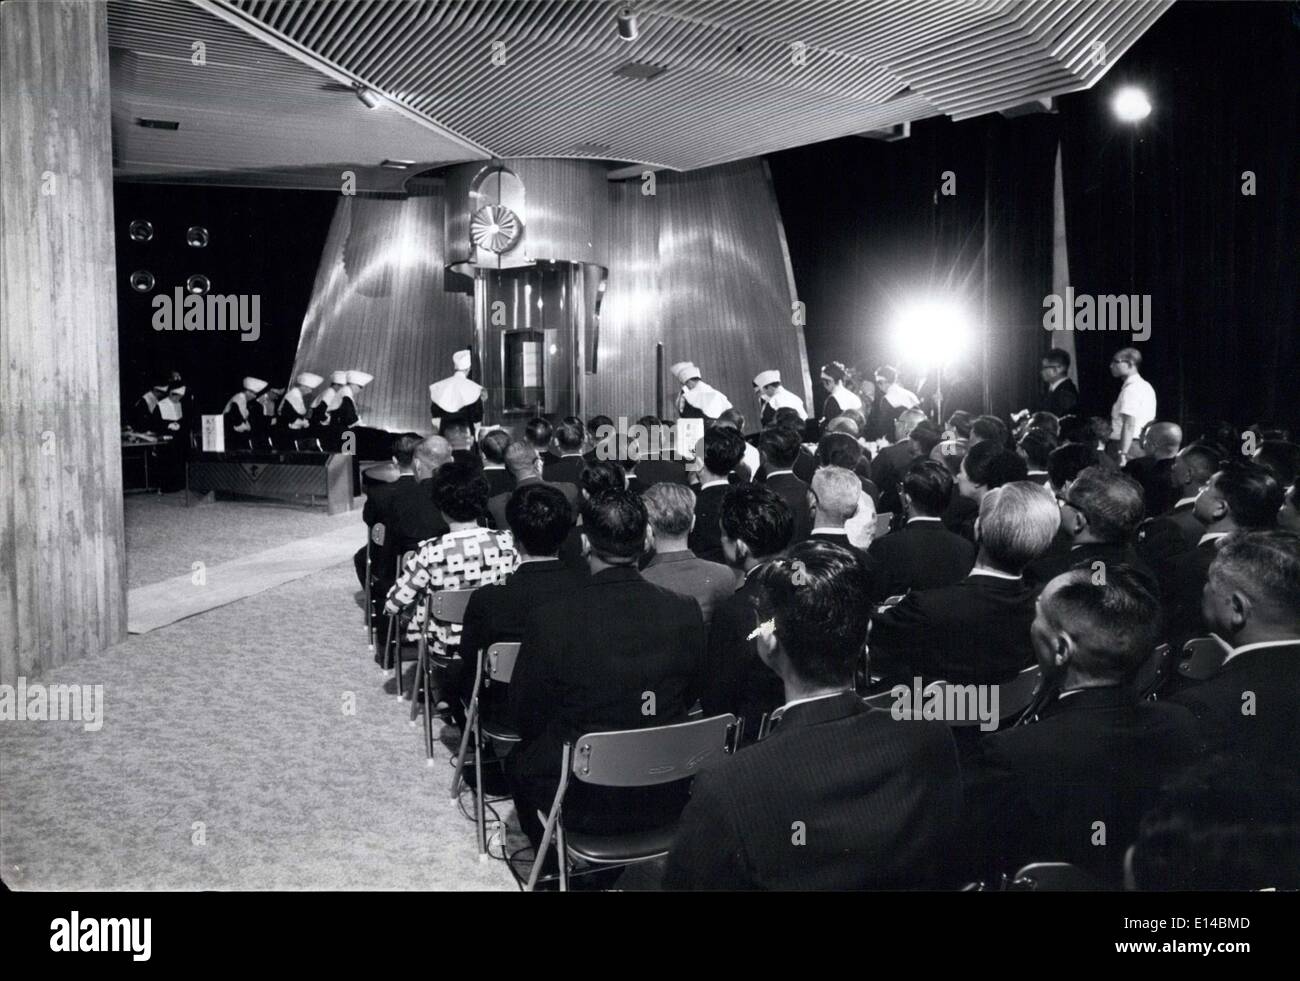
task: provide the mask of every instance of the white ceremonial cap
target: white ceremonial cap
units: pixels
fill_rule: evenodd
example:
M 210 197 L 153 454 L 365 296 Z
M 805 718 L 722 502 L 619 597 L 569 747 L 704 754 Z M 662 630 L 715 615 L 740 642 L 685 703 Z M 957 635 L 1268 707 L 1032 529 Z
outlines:
M 452 359 L 454 369 L 460 371 L 466 371 L 470 370 L 472 362 L 471 357 L 471 353 L 469 349 L 464 349 L 454 353 Z
M 155 391 L 164 392 L 168 391 L 169 387 L 169 383 L 160 383 L 152 385 L 152 390 Z
M 690 362 L 681 362 L 671 365 L 669 370 L 677 379 L 680 383 L 684 384 L 692 379 L 701 378 L 701 373 L 697 366 Z
M 321 376 L 311 372 L 302 372 L 296 379 L 296 383 L 307 388 L 313 389 L 321 385 L 324 380 Z
M 363 387 L 373 381 L 374 376 L 365 372 L 358 370 L 350 370 L 346 372 L 346 383 L 354 386 Z
M 251 391 L 256 394 L 261 392 L 267 387 L 268 383 L 260 379 L 250 376 L 244 378 L 242 383 L 244 389 Z
M 182 385 L 171 388 L 169 394 L 184 396 L 186 393 L 186 386 Z
M 771 384 L 780 384 L 781 380 L 779 371 L 775 370 L 767 370 L 756 375 L 753 381 L 754 385 L 761 388 Z
M 347 372 L 344 370 L 333 371 L 331 375 L 331 383 L 335 385 L 342 385 L 347 383 Z

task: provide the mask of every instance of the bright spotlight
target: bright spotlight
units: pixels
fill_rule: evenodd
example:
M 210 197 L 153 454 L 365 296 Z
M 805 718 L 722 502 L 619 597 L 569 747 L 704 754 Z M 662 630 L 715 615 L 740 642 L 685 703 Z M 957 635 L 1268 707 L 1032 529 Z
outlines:
M 1112 101 L 1112 109 L 1118 119 L 1124 122 L 1135 123 L 1147 117 L 1152 112 L 1152 106 L 1146 94 L 1141 89 L 1131 86 L 1127 86 L 1118 90 Z
M 939 367 L 951 362 L 965 351 L 968 345 L 970 330 L 966 317 L 960 307 L 953 303 L 940 301 L 928 301 L 915 304 L 904 309 L 898 319 L 894 331 L 896 345 L 904 360 L 918 366 Z

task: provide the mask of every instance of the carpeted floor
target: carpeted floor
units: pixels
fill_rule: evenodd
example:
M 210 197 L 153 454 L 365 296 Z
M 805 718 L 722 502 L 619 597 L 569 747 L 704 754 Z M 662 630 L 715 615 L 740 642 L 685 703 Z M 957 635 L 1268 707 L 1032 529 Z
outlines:
M 0 727 L 0 857 L 6 882 L 16 889 L 257 889 L 513 889 L 515 883 L 503 862 L 478 862 L 473 825 L 447 796 L 449 752 L 440 744 L 435 767 L 426 768 L 420 728 L 407 723 L 408 704 L 383 691 L 384 677 L 367 652 L 354 572 L 349 562 L 165 627 L 44 674 L 42 684 L 104 685 L 104 723 L 96 733 L 75 722 L 9 722 Z M 133 586 L 186 572 L 195 553 L 215 563 L 330 526 L 327 515 L 270 506 L 226 504 L 184 510 L 153 498 L 128 501 L 128 536 Z M 347 699 L 355 698 L 355 715 L 343 711 Z

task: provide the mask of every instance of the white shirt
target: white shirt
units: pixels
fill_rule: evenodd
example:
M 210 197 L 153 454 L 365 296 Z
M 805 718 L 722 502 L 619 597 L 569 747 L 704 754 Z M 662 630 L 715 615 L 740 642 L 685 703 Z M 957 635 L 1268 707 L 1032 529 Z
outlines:
M 1268 648 L 1295 645 L 1300 642 L 1300 638 L 1263 642 L 1257 642 L 1232 649 L 1225 658 L 1224 664 L 1241 654 L 1250 651 Z
M 1111 416 L 1112 423 L 1110 439 L 1120 440 L 1123 429 L 1123 415 L 1131 416 L 1134 421 L 1132 431 L 1134 441 L 1139 438 L 1142 428 L 1156 419 L 1157 405 L 1156 393 L 1153 386 L 1138 374 L 1132 374 L 1127 377 L 1113 406 Z
M 701 484 L 699 488 L 701 491 L 710 487 L 720 485 L 725 485 L 730 482 L 724 478 L 718 478 Z
M 759 450 L 746 440 L 742 462 L 746 464 L 749 469 L 751 477 L 758 472 L 761 465 L 761 456 Z
M 943 520 L 939 517 L 923 516 L 909 517 L 905 523 L 909 525 L 916 522 L 939 522 Z
M 763 397 L 763 401 L 772 407 L 774 411 L 783 408 L 792 408 L 797 412 L 800 418 L 806 420 L 807 416 L 802 400 L 795 394 L 782 386 L 777 388 L 770 398 Z
M 1022 580 L 1023 576 L 1010 574 L 977 565 L 968 575 L 967 579 L 976 576 L 985 576 L 1015 581 Z
M 1231 532 L 1207 532 L 1202 535 L 1197 544 L 1198 548 L 1207 542 L 1213 542 L 1218 540 L 1227 536 Z
M 916 407 L 920 404 L 919 398 L 913 393 L 907 390 L 895 382 L 884 396 L 885 400 L 893 406 L 904 410 Z

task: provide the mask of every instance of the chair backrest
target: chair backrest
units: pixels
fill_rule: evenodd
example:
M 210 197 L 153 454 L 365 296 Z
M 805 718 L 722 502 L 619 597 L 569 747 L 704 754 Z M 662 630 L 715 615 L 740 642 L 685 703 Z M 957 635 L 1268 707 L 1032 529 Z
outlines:
M 1000 718 L 1004 719 L 1024 711 L 1032 702 L 1042 681 L 1041 669 L 1037 664 L 1020 671 L 1016 678 L 1004 683 L 1000 687 L 999 700 Z
M 1038 862 L 1029 864 L 1018 870 L 1006 887 L 1008 891 L 1101 891 L 1104 887 L 1085 871 L 1070 863 L 1054 862 Z
M 1167 643 L 1162 643 L 1155 648 L 1152 654 L 1138 671 L 1133 680 L 1133 687 L 1143 701 L 1153 699 L 1167 677 L 1172 656 L 1172 647 Z
M 400 577 L 407 563 L 413 559 L 418 553 L 414 550 L 408 550 L 397 556 L 396 563 L 396 571 L 395 576 Z
M 469 598 L 475 590 L 440 590 L 430 593 L 430 615 L 439 622 L 454 624 L 462 624 Z
M 383 522 L 377 522 L 370 528 L 370 540 L 373 545 L 380 547 L 384 545 L 386 534 L 386 528 Z
M 889 533 L 894 516 L 893 512 L 885 512 L 883 513 L 877 513 L 875 525 L 875 537 L 878 538 L 882 537 Z
M 630 730 L 588 733 L 573 742 L 572 774 L 583 782 L 610 787 L 643 787 L 659 785 L 690 777 L 705 767 L 719 762 L 727 753 L 737 720 L 731 713 L 677 724 Z
M 488 677 L 493 681 L 503 684 L 510 683 L 520 648 L 520 642 L 498 642 L 490 645 L 486 653 Z
M 1229 652 L 1228 648 L 1215 636 L 1190 639 L 1183 647 L 1183 659 L 1177 664 L 1177 670 L 1180 675 L 1191 680 L 1203 681 L 1213 677 L 1217 674 Z

